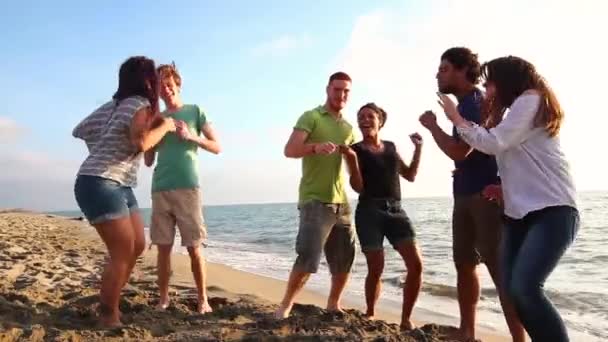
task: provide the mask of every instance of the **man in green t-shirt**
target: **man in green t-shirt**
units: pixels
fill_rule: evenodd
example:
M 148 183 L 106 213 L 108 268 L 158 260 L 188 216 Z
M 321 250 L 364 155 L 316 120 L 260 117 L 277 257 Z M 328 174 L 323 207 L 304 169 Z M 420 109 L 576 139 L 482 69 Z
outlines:
M 356 156 L 348 146 L 354 141 L 352 126 L 343 118 L 342 111 L 346 104 L 352 81 L 346 73 L 338 72 L 330 77 L 326 90 L 327 96 L 325 104 L 303 113 L 299 118 L 285 147 L 284 155 L 289 158 L 302 158 L 302 175 L 299 187 L 299 206 L 300 216 L 298 234 L 296 240 L 296 258 L 281 305 L 275 314 L 278 319 L 288 317 L 296 297 L 312 273 L 316 273 L 324 250 L 331 275 L 331 289 L 327 304 L 327 310 L 341 311 L 340 303 L 341 295 L 348 279 L 355 255 L 355 235 L 351 220 L 351 214 L 345 189 L 345 178 L 342 171 L 342 157 L 345 156 L 350 171 L 356 160 Z
M 169 304 L 168 290 L 171 264 L 170 258 L 176 232 L 176 225 L 180 229 L 181 245 L 187 248 L 191 261 L 192 270 L 197 289 L 198 299 L 197 313 L 211 312 L 206 293 L 204 259 L 201 254 L 200 246 L 206 239 L 206 228 L 202 212 L 202 204 L 199 186 L 199 175 L 197 155 L 199 147 L 217 155 L 221 151 L 217 136 L 204 112 L 196 105 L 183 104 L 180 96 L 181 78 L 174 64 L 159 66 L 158 71 L 161 82 L 160 95 L 166 106 L 163 116 L 173 118 L 177 124 L 176 134 L 167 134 L 155 148 L 145 154 L 145 162 L 148 167 L 153 165 L 156 153 L 158 153 L 157 165 L 154 170 L 152 184 L 152 216 L 150 230 L 151 241 L 158 246 L 158 283 L 160 295 L 159 308 L 166 309 Z

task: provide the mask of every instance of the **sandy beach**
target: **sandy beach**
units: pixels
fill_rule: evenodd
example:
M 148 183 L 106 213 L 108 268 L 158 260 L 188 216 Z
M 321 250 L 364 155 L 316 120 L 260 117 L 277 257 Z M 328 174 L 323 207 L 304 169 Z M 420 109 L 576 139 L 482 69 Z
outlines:
M 324 295 L 306 291 L 299 296 L 291 317 L 284 320 L 276 320 L 271 316 L 286 287 L 283 281 L 239 271 L 220 264 L 208 264 L 208 286 L 213 313 L 205 315 L 194 314 L 196 302 L 188 257 L 175 254 L 172 260 L 174 274 L 171 281 L 172 305 L 164 312 L 154 308 L 158 300 L 155 281 L 155 248 L 147 249 L 139 260 L 128 286 L 124 289 L 120 306 L 125 327 L 108 330 L 97 329 L 96 323 L 99 277 L 106 253 L 93 228 L 84 221 L 21 211 L 0 211 L 0 341 L 227 341 L 238 340 L 261 341 L 285 340 L 292 341 L 451 341 L 446 337 L 456 328 L 432 323 L 432 316 L 416 322 L 420 328 L 406 333 L 400 331 L 397 323 L 399 319 L 398 313 L 381 311 L 377 320 L 367 320 L 360 308 L 347 299 L 345 314 L 330 313 L 322 309 L 326 299 Z M 477 337 L 484 341 L 497 342 L 510 340 L 505 336 L 484 332 Z

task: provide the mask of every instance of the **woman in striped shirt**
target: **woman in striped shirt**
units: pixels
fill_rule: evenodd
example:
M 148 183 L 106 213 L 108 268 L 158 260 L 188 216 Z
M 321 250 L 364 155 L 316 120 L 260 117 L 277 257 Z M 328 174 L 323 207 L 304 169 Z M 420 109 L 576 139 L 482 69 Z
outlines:
M 154 62 L 146 57 L 139 56 L 130 58 L 120 66 L 118 89 L 112 99 L 97 109 L 74 128 L 73 136 L 85 141 L 89 154 L 78 171 L 74 189 L 76 199 L 81 210 L 107 246 L 110 258 L 103 272 L 100 294 L 100 323 L 107 328 L 121 325 L 119 307 L 120 292 L 127 281 L 138 257 L 145 249 L 144 225 L 138 210 L 138 205 L 132 189 L 137 185 L 137 174 L 143 153 L 156 145 L 166 133 L 175 131 L 176 127 L 172 119 L 164 119 L 158 115 L 158 81 Z

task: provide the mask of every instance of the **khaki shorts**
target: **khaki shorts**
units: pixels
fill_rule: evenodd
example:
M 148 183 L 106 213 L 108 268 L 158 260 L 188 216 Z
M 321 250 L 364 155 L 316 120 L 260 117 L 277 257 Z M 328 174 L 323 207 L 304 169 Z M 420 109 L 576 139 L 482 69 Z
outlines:
M 199 188 L 192 188 L 190 189 L 182 189 L 154 192 L 152 195 L 152 217 L 150 231 L 150 235 L 152 243 L 158 245 L 173 245 L 176 232 L 176 224 L 179 229 L 181 240 L 181 245 L 185 247 L 194 247 L 199 245 L 205 241 L 207 237 L 206 228 L 202 212 L 202 203 Z
M 321 258 L 324 251 L 331 275 L 332 274 L 349 273 L 355 257 L 355 231 L 351 223 L 351 212 L 348 204 L 327 204 L 315 200 L 299 205 L 300 216 L 299 229 L 296 240 L 296 249 L 297 257 L 293 268 L 299 271 L 309 273 L 317 273 Z
M 453 256 L 455 264 L 479 264 L 480 262 L 491 261 L 496 262 L 503 224 L 502 217 L 502 208 L 495 202 L 490 201 L 485 198 L 479 193 L 472 195 L 455 197 L 454 202 L 453 219 L 452 223 L 453 229 Z

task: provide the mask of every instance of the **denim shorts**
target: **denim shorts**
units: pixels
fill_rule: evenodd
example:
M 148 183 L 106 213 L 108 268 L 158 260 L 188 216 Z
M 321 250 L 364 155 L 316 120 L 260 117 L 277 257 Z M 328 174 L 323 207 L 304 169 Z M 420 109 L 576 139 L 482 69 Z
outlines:
M 96 224 L 130 215 L 133 212 L 138 210 L 138 204 L 131 187 L 122 186 L 121 184 L 113 180 L 96 176 L 83 175 L 79 175 L 76 180 L 74 188 L 75 198 L 81 210 L 87 219 L 91 224 Z
M 355 214 L 355 220 L 356 230 L 361 246 L 363 252 L 382 250 L 385 236 L 391 245 L 396 249 L 398 244 L 405 241 L 414 242 L 416 236 L 415 231 L 409 218 L 401 206 L 401 202 L 397 200 L 363 200 L 358 203 Z

